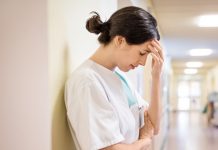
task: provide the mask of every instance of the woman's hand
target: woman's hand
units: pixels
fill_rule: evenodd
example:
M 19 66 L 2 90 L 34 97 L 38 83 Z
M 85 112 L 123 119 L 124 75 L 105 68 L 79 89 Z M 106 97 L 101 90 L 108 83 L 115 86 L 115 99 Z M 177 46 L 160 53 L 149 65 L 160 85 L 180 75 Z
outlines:
M 161 47 L 159 42 L 156 40 L 152 40 L 150 44 L 149 43 L 148 48 L 151 52 L 152 58 L 152 77 L 157 78 L 155 77 L 160 77 L 162 70 L 162 68 L 164 60 L 163 51 Z
M 154 128 L 149 116 L 147 111 L 145 111 L 144 116 L 144 126 L 140 129 L 139 134 L 139 139 L 151 138 L 150 139 L 154 136 Z

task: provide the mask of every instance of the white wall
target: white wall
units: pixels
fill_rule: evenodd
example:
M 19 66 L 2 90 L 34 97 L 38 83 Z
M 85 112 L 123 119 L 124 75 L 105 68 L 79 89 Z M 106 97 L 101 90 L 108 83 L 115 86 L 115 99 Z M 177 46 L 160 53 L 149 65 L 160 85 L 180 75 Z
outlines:
M 77 2 L 71 1 L 68 6 L 66 15 L 67 19 L 66 21 L 67 23 L 67 41 L 69 45 L 69 49 L 70 49 L 69 53 L 70 59 L 69 57 L 70 63 L 70 71 L 72 71 L 86 59 L 91 56 L 92 53 L 97 49 L 99 45 L 97 39 L 98 36 L 90 33 L 85 29 L 86 21 L 91 16 L 90 12 L 95 11 L 96 11 L 100 14 L 102 21 L 108 20 L 110 16 L 117 8 L 117 1 L 115 0 L 97 0 L 89 1 L 85 0 L 81 0 Z
M 45 0 L 21 0 L 17 1 L 9 0 L 3 0 L 0 5 L 0 82 L 0 147 L 1 150 L 50 150 L 50 106 L 48 88 L 48 55 L 47 32 L 47 5 Z

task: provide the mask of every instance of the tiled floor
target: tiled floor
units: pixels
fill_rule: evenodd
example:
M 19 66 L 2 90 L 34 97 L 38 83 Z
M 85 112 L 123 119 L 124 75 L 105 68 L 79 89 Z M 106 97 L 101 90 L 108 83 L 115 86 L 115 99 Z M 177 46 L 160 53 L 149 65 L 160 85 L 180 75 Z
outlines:
M 164 150 L 218 150 L 218 128 L 212 127 L 207 125 L 207 122 L 205 117 L 202 113 L 198 112 L 177 112 L 175 113 L 171 113 L 170 118 L 170 127 L 167 140 L 166 141 Z

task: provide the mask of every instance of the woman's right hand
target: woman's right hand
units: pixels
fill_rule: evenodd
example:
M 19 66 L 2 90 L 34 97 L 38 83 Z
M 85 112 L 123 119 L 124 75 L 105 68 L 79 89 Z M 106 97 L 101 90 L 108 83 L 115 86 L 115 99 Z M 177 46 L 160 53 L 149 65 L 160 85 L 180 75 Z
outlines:
M 140 129 L 139 134 L 139 139 L 143 139 L 148 138 L 152 139 L 152 138 L 154 135 L 154 128 L 151 121 L 147 111 L 145 111 L 144 116 L 144 126 Z

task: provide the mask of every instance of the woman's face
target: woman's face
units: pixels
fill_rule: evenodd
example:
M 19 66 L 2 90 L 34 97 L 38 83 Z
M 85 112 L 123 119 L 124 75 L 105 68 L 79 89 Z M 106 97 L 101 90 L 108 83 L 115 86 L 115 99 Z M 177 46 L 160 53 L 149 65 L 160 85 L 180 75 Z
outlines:
M 148 45 L 152 42 L 150 41 L 144 42 L 143 44 L 133 45 L 129 45 L 124 39 L 120 45 L 116 53 L 115 58 L 116 56 L 116 61 L 117 67 L 121 70 L 125 72 L 127 72 L 132 69 L 134 69 L 140 65 L 144 66 L 146 62 L 148 54 L 151 52 L 148 48 Z

